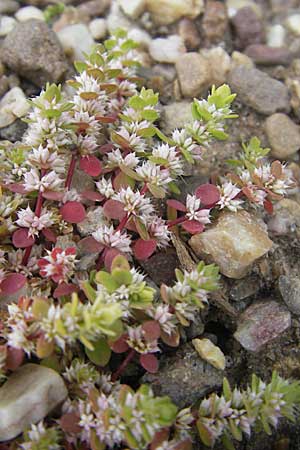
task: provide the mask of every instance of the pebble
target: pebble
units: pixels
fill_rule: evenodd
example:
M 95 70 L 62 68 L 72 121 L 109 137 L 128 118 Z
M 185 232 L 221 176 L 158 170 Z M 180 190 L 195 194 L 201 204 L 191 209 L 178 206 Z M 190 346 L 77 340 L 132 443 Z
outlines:
M 167 63 L 175 63 L 179 57 L 181 57 L 186 51 L 184 44 L 181 37 L 177 35 L 172 35 L 166 38 L 159 38 L 152 40 L 149 46 L 149 51 L 150 55 L 155 61 Z
M 61 377 L 56 371 L 40 365 L 34 364 L 26 364 L 10 375 L 7 382 L 0 388 L 0 442 L 14 438 L 32 424 L 40 421 L 46 417 L 48 413 L 61 404 L 66 398 L 68 393 L 64 383 Z
M 229 17 L 232 18 L 236 15 L 239 10 L 245 7 L 251 7 L 256 13 L 258 17 L 262 17 L 262 11 L 260 5 L 255 2 L 251 0 L 227 0 L 226 3 Z
M 192 343 L 197 352 L 200 356 L 202 358 L 217 369 L 224 370 L 226 361 L 225 360 L 225 356 L 219 347 L 217 346 L 207 338 L 201 339 L 192 339 Z
M 84 53 L 90 53 L 95 42 L 88 27 L 83 24 L 73 24 L 65 27 L 58 32 L 57 35 L 64 50 L 65 54 L 74 60 L 85 60 Z
M 204 0 L 147 0 L 147 9 L 151 14 L 152 18 L 156 25 L 168 25 L 178 20 L 183 17 L 194 19 L 201 14 L 204 10 Z
M 107 10 L 111 3 L 111 0 L 90 0 L 88 1 L 84 1 L 79 5 L 77 9 L 81 12 L 85 14 L 86 14 L 92 18 L 103 15 L 103 13 Z
M 207 59 L 208 65 L 210 69 L 210 74 L 211 76 L 209 84 L 219 86 L 226 82 L 227 79 L 227 75 L 231 68 L 231 59 L 229 55 L 222 47 L 218 46 L 219 47 L 214 47 L 210 49 L 203 49 L 200 54 Z
M 12 70 L 23 77 L 28 79 L 36 85 L 43 88 L 47 81 L 56 83 L 61 80 L 69 67 L 58 39 L 55 33 L 44 22 L 33 19 L 22 23 L 18 23 L 12 31 L 8 34 L 3 42 L 1 50 L 1 61 Z
M 21 141 L 24 134 L 28 127 L 28 126 L 25 122 L 20 119 L 16 119 L 13 123 L 5 127 L 0 129 L 0 138 L 3 140 L 7 140 L 11 142 L 14 142 Z
M 297 236 L 300 235 L 300 207 L 299 203 L 294 200 L 288 198 L 284 198 L 278 202 L 274 206 L 274 212 L 268 222 L 268 230 L 277 235 L 286 235 L 290 233 L 296 233 Z
M 88 211 L 85 219 L 77 225 L 78 230 L 81 236 L 86 236 L 90 235 L 95 231 L 96 231 L 99 226 L 103 224 L 107 224 L 107 221 L 104 214 L 103 213 L 103 208 L 100 206 L 94 209 L 91 209 Z
M 177 74 L 179 81 L 181 92 L 184 97 L 191 98 L 198 97 L 204 90 L 208 88 L 211 83 L 211 74 L 210 65 L 207 59 L 199 54 L 195 52 L 191 52 L 183 55 L 177 61 L 176 66 Z
M 124 29 L 125 30 L 130 30 L 132 27 L 132 23 L 130 19 L 125 15 L 119 6 L 118 3 L 114 1 L 111 6 L 110 11 L 107 17 L 106 16 L 107 21 L 107 24 L 109 32 L 112 33 L 116 30 L 120 28 Z
M 236 67 L 241 65 L 249 68 L 253 68 L 254 67 L 254 63 L 251 58 L 250 58 L 246 55 L 245 54 L 238 51 L 234 51 L 231 55 L 232 69 L 233 69 Z
M 270 27 L 267 33 L 267 45 L 271 47 L 283 47 L 285 42 L 286 31 L 284 27 L 279 24 L 277 24 Z
M 300 148 L 300 128 L 290 119 L 288 115 L 281 113 L 276 113 L 267 118 L 265 122 L 265 129 L 272 151 L 272 156 L 283 160 L 295 154 Z
M 224 36 L 227 30 L 228 26 L 228 18 L 226 6 L 222 2 L 218 1 L 208 1 L 206 7 L 204 15 L 202 22 L 202 31 L 204 36 L 210 43 L 214 43 L 224 41 Z
M 266 115 L 270 115 L 278 111 L 289 111 L 290 109 L 289 96 L 287 87 L 281 82 L 272 78 L 265 73 L 255 68 L 250 68 L 243 66 L 237 66 L 229 74 L 228 81 L 233 91 L 238 94 L 239 99 L 246 105 L 251 107 L 258 112 Z
M 194 21 L 190 19 L 184 18 L 179 22 L 178 29 L 178 33 L 179 35 L 182 39 L 185 45 L 188 50 L 194 50 L 198 48 L 199 48 L 201 41 L 199 33 L 196 25 Z
M 120 6 L 124 13 L 132 19 L 136 19 L 145 11 L 146 5 L 146 0 L 129 0 L 131 1 L 125 0 L 118 0 L 118 2 Z
M 265 229 L 257 221 L 254 217 L 245 211 L 241 211 L 236 213 L 226 212 L 221 215 L 216 224 L 212 226 L 203 233 L 192 236 L 189 243 L 198 257 L 205 257 L 218 265 L 221 273 L 230 278 L 239 279 L 245 276 L 255 261 L 267 253 L 271 248 L 273 243 L 269 238 Z
M 107 24 L 105 19 L 101 18 L 96 18 L 89 23 L 89 30 L 92 36 L 95 40 L 100 40 L 105 38 L 107 34 Z
M 246 8 L 239 9 L 235 16 L 232 19 L 232 23 L 235 33 L 236 37 L 235 42 L 238 49 L 243 49 L 252 44 L 264 43 L 265 38 L 265 34 L 262 22 L 258 17 L 251 7 L 244 7 Z
M 146 48 L 147 50 L 151 42 L 151 37 L 149 33 L 148 33 L 144 30 L 140 28 L 131 28 L 128 32 L 128 37 L 138 43 L 140 46 Z
M 14 0 L 1 0 L 0 5 L 0 14 L 12 14 L 16 12 L 19 8 L 20 6 L 18 2 Z
M 287 66 L 291 63 L 292 56 L 291 52 L 285 47 L 272 47 L 262 44 L 254 44 L 249 46 L 248 46 L 245 52 L 247 56 L 248 56 L 257 64 L 261 64 L 266 66 L 279 65 L 283 65 Z
M 239 318 L 237 331 L 234 334 L 235 339 L 248 351 L 257 352 L 266 344 L 279 336 L 287 329 L 291 326 L 291 315 L 287 308 L 274 301 L 265 301 L 252 304 L 245 311 Z
M 156 395 L 166 395 L 170 397 L 179 408 L 183 408 L 195 402 L 210 392 L 221 387 L 223 379 L 223 373 L 215 368 L 210 364 L 200 358 L 198 354 L 191 344 L 185 344 L 172 355 L 163 355 L 160 361 L 160 368 L 158 374 L 146 374 L 143 378 L 143 382 L 150 383 Z
M 182 101 L 180 102 L 175 102 L 164 106 L 161 114 L 160 125 L 163 131 L 166 135 L 170 136 L 175 129 L 179 129 L 184 128 L 185 125 L 193 121 L 193 118 L 191 110 L 191 105 L 189 101 Z
M 15 15 L 16 19 L 20 22 L 24 22 L 31 19 L 35 19 L 39 20 L 44 21 L 45 19 L 43 12 L 39 9 L 33 6 L 27 6 L 22 8 L 21 8 L 17 11 Z
M 52 26 L 52 29 L 57 33 L 64 28 L 69 25 L 71 25 L 81 23 L 88 24 L 90 21 L 90 17 L 83 11 L 79 11 L 78 8 L 67 8 L 55 21 Z
M 286 275 L 288 276 L 282 275 L 279 278 L 278 285 L 280 293 L 289 310 L 294 314 L 300 316 L 300 278 L 296 276 Z
M 17 22 L 13 17 L 7 16 L 4 16 L 0 17 L 0 37 L 3 37 L 10 33 L 13 29 L 17 23 Z
M 27 101 L 26 97 L 21 88 L 17 87 L 14 87 L 4 95 L 0 102 L 0 128 L 4 128 L 13 123 L 16 119 L 24 116 L 29 112 L 30 106 Z
M 300 14 L 294 14 L 292 15 L 291 15 L 287 18 L 286 23 L 287 28 L 293 33 L 298 36 L 300 36 Z

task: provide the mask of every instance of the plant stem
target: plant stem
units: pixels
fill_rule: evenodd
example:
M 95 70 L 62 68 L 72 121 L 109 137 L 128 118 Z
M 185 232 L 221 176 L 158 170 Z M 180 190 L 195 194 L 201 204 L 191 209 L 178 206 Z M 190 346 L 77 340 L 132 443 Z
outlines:
M 128 365 L 134 357 L 136 353 L 137 352 L 133 349 L 131 349 L 126 357 L 118 368 L 113 374 L 111 378 L 111 379 L 114 383 L 122 374 Z
M 187 219 L 186 216 L 182 216 L 184 217 L 180 217 L 172 221 L 171 221 L 167 224 L 168 226 L 168 228 L 170 228 L 176 225 L 183 223 L 188 220 Z
M 73 176 L 74 174 L 77 158 L 75 153 L 73 153 L 72 156 L 69 167 L 66 180 L 65 183 L 65 188 L 68 190 L 70 190 L 71 185 Z
M 117 231 L 121 231 L 123 230 L 131 215 L 132 214 L 126 214 L 121 221 L 118 226 L 116 230 Z
M 144 195 L 148 190 L 148 188 L 147 183 L 145 183 L 140 193 L 142 195 Z

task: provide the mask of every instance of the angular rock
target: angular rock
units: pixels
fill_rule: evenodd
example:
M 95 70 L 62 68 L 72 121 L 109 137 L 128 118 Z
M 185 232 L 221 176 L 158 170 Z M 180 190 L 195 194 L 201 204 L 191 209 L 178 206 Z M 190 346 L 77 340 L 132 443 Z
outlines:
M 23 92 L 19 87 L 14 87 L 8 92 L 3 97 L 0 102 L 0 128 L 6 127 L 14 122 L 18 118 L 20 118 L 26 115 L 30 108 L 30 106 L 27 101 L 26 97 Z
M 284 331 L 290 327 L 291 323 L 291 314 L 285 307 L 274 301 L 263 301 L 252 305 L 240 316 L 237 330 L 234 334 L 235 339 L 248 351 L 258 352 L 264 345 L 281 335 Z
M 143 377 L 143 382 L 150 383 L 156 395 L 165 395 L 170 396 L 172 400 L 176 403 L 180 409 L 195 402 L 200 398 L 204 397 L 208 393 L 218 388 L 222 385 L 223 373 L 201 359 L 193 347 L 189 344 L 184 344 L 174 355 L 161 358 L 160 363 L 160 370 L 156 375 L 148 374 Z
M 297 232 L 297 236 L 300 235 L 300 207 L 299 203 L 289 198 L 285 198 L 276 203 L 274 207 L 274 213 L 268 222 L 268 229 L 272 232 L 277 235 L 284 235 Z
M 197 49 L 200 45 L 201 42 L 199 33 L 196 25 L 194 21 L 190 19 L 184 18 L 179 22 L 178 29 L 179 36 L 182 38 L 185 45 L 188 50 L 193 50 Z
M 190 52 L 183 55 L 177 60 L 176 67 L 178 77 L 181 90 L 184 97 L 193 98 L 198 96 L 206 89 L 207 89 L 211 82 L 211 75 L 210 66 L 208 60 L 199 54 L 195 52 Z
M 7 35 L 2 45 L 0 56 L 3 63 L 15 72 L 28 79 L 38 86 L 43 87 L 48 82 L 57 82 L 62 79 L 68 67 L 63 51 L 55 33 L 42 21 L 34 20 L 30 20 L 20 23 Z
M 15 15 L 16 19 L 20 22 L 24 22 L 31 19 L 35 19 L 37 20 L 44 21 L 45 19 L 43 12 L 40 9 L 33 6 L 25 6 L 27 7 L 20 8 Z
M 172 23 L 183 17 L 194 19 L 195 18 L 204 11 L 204 0 L 147 0 L 147 10 L 151 13 L 153 21 L 158 25 L 167 25 Z
M 95 43 L 90 31 L 86 25 L 82 24 L 76 24 L 67 26 L 60 30 L 57 34 L 65 53 L 74 60 L 84 60 L 85 58 L 84 53 L 90 53 L 92 48 Z
M 105 216 L 103 213 L 103 208 L 100 206 L 94 209 L 91 209 L 88 211 L 85 219 L 77 225 L 78 230 L 81 235 L 83 236 L 87 236 L 92 234 L 99 226 L 103 224 L 107 224 L 107 221 Z
M 32 424 L 42 420 L 50 412 L 64 401 L 68 394 L 67 390 L 62 379 L 58 373 L 51 369 L 35 364 L 26 364 L 11 375 L 6 383 L 0 388 L 0 441 L 5 441 L 14 438 Z
M 258 17 L 251 7 L 244 7 L 246 8 L 239 9 L 235 16 L 232 19 L 232 23 L 235 31 L 236 37 L 236 45 L 239 49 L 243 49 L 252 44 L 257 44 L 265 42 L 265 34 L 262 22 Z
M 247 47 L 245 52 L 247 56 L 249 56 L 255 63 L 267 66 L 278 65 L 289 65 L 291 61 L 292 57 L 291 53 L 287 48 L 283 47 L 271 47 L 266 45 L 260 44 L 254 44 Z
M 180 36 L 176 35 L 172 35 L 167 38 L 158 38 L 151 41 L 149 45 L 149 51 L 150 55 L 155 61 L 167 63 L 175 63 L 178 59 L 182 57 L 186 50 L 183 42 Z
M 190 102 L 186 101 L 180 102 L 174 102 L 164 106 L 162 112 L 161 117 L 160 124 L 162 128 L 163 132 L 170 136 L 177 127 L 179 129 L 184 127 L 188 123 L 193 121 L 193 118 L 191 110 L 191 106 Z
M 300 316 L 300 278 L 295 276 L 289 276 L 281 275 L 279 278 L 278 287 L 283 299 L 287 306 L 290 311 L 294 314 Z
M 257 69 L 243 66 L 237 66 L 229 74 L 228 81 L 232 89 L 243 103 L 253 108 L 258 112 L 266 115 L 270 115 L 278 111 L 284 111 L 288 112 L 290 109 L 288 89 L 283 83 L 272 78 L 265 73 Z
M 226 6 L 222 2 L 218 1 L 208 1 L 206 7 L 205 12 L 202 23 L 202 31 L 205 38 L 211 43 L 215 43 L 220 42 L 224 40 L 224 36 L 228 27 L 228 19 Z
M 248 271 L 253 263 L 269 251 L 272 246 L 272 242 L 264 228 L 257 222 L 255 218 L 245 211 L 234 213 L 225 212 L 221 215 L 216 224 L 203 233 L 192 236 L 189 242 L 192 248 L 198 256 L 205 257 L 214 261 L 219 267 L 221 273 L 230 278 L 239 279 L 243 277 Z
M 293 122 L 286 114 L 280 113 L 276 113 L 267 118 L 265 122 L 265 129 L 272 151 L 272 156 L 280 159 L 284 160 L 297 152 L 300 148 L 300 127 Z
M 223 353 L 220 348 L 213 343 L 210 339 L 205 338 L 201 339 L 193 339 L 192 342 L 197 352 L 200 356 L 202 358 L 217 369 L 224 370 L 225 368 L 225 357 Z

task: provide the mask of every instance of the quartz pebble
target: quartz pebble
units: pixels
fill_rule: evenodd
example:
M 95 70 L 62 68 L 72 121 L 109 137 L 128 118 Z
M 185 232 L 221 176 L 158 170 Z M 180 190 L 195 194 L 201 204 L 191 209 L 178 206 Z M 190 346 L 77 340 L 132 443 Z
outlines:
M 86 25 L 82 24 L 73 24 L 75 25 L 70 25 L 64 28 L 57 33 L 58 37 L 65 52 L 70 57 L 75 60 L 85 60 L 84 53 L 90 53 L 93 45 L 95 43 L 90 31 Z
M 286 21 L 286 25 L 289 30 L 293 33 L 298 36 L 300 36 L 300 14 L 295 14 L 290 16 L 289 16 Z
M 167 63 L 175 63 L 178 59 L 180 57 L 184 54 L 186 50 L 183 42 L 180 36 L 176 35 L 172 35 L 167 38 L 158 38 L 151 41 L 149 48 L 150 55 L 155 61 Z
M 226 212 L 221 215 L 216 224 L 203 233 L 192 236 L 189 243 L 192 248 L 199 257 L 207 257 L 219 266 L 221 273 L 229 278 L 240 279 L 246 274 L 256 260 L 268 252 L 272 246 L 272 242 L 269 238 L 265 229 L 257 222 L 255 218 L 245 211 L 234 213 Z
M 110 11 L 106 19 L 107 19 L 107 24 L 109 32 L 109 33 L 113 33 L 116 30 L 120 28 L 127 30 L 130 30 L 132 26 L 132 22 L 131 21 L 123 12 L 120 7 L 118 3 L 114 1 L 111 6 Z
M 286 32 L 285 28 L 281 25 L 277 24 L 270 27 L 267 33 L 267 45 L 271 47 L 280 47 L 284 46 Z
M 291 315 L 287 308 L 274 301 L 264 301 L 262 302 L 254 303 L 239 317 L 238 328 L 234 335 L 235 339 L 248 351 L 258 352 L 264 345 L 281 335 L 283 332 L 291 326 Z
M 210 65 L 207 59 L 195 52 L 191 52 L 183 55 L 177 60 L 176 67 L 178 77 L 181 91 L 184 97 L 192 98 L 200 95 L 211 83 L 211 76 Z
M 15 15 L 16 19 L 20 22 L 24 22 L 31 19 L 35 19 L 39 20 L 44 21 L 45 19 L 43 12 L 39 9 L 33 6 L 27 6 L 22 8 L 21 8 L 17 11 Z
M 138 43 L 140 46 L 148 49 L 149 46 L 151 42 L 151 36 L 145 30 L 138 28 L 131 28 L 128 32 L 128 37 Z
M 146 0 L 129 0 L 131 1 L 125 0 L 118 0 L 118 2 L 121 8 L 126 15 L 133 19 L 137 19 L 144 11 L 146 7 Z
M 12 31 L 15 26 L 17 22 L 13 17 L 6 16 L 2 16 L 1 18 L 0 16 L 0 37 L 6 36 L 8 34 Z
M 272 156 L 280 159 L 284 160 L 289 157 L 296 153 L 300 148 L 300 127 L 291 120 L 288 115 L 281 113 L 276 113 L 267 118 L 265 122 L 265 129 L 272 151 Z
M 225 362 L 225 357 L 221 349 L 208 339 L 204 338 L 202 339 L 193 339 L 192 342 L 197 352 L 200 356 L 202 358 L 217 369 L 224 370 L 226 361 Z
M 183 17 L 194 19 L 204 11 L 204 0 L 147 0 L 147 10 L 151 13 L 153 21 L 158 25 L 168 25 L 178 20 Z
M 64 401 L 68 393 L 62 378 L 58 373 L 51 369 L 40 365 L 32 364 L 26 364 L 9 376 L 8 381 L 0 388 L 0 442 L 14 438 L 32 424 L 41 421 L 50 412 Z
M 0 102 L 0 128 L 3 128 L 13 123 L 16 119 L 24 116 L 29 112 L 30 106 L 27 101 L 26 97 L 21 88 L 15 87 L 8 92 L 3 97 Z
M 241 65 L 249 68 L 253 68 L 254 67 L 254 63 L 251 58 L 250 58 L 246 55 L 245 54 L 238 51 L 234 51 L 231 56 L 231 65 L 232 70 L 236 67 Z
M 105 37 L 107 33 L 107 24 L 105 19 L 101 18 L 96 18 L 89 23 L 89 30 L 93 38 L 97 40 L 101 40 L 101 39 L 105 38 Z

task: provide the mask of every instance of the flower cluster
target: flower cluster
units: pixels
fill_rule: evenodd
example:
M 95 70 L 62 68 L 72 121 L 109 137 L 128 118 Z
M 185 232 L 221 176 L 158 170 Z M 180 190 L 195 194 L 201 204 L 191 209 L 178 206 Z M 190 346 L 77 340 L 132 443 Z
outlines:
M 57 427 L 45 428 L 43 422 L 39 422 L 36 426 L 34 423 L 31 427 L 32 428 L 23 434 L 25 441 L 19 445 L 22 450 L 61 450 L 60 439 L 61 437 Z

